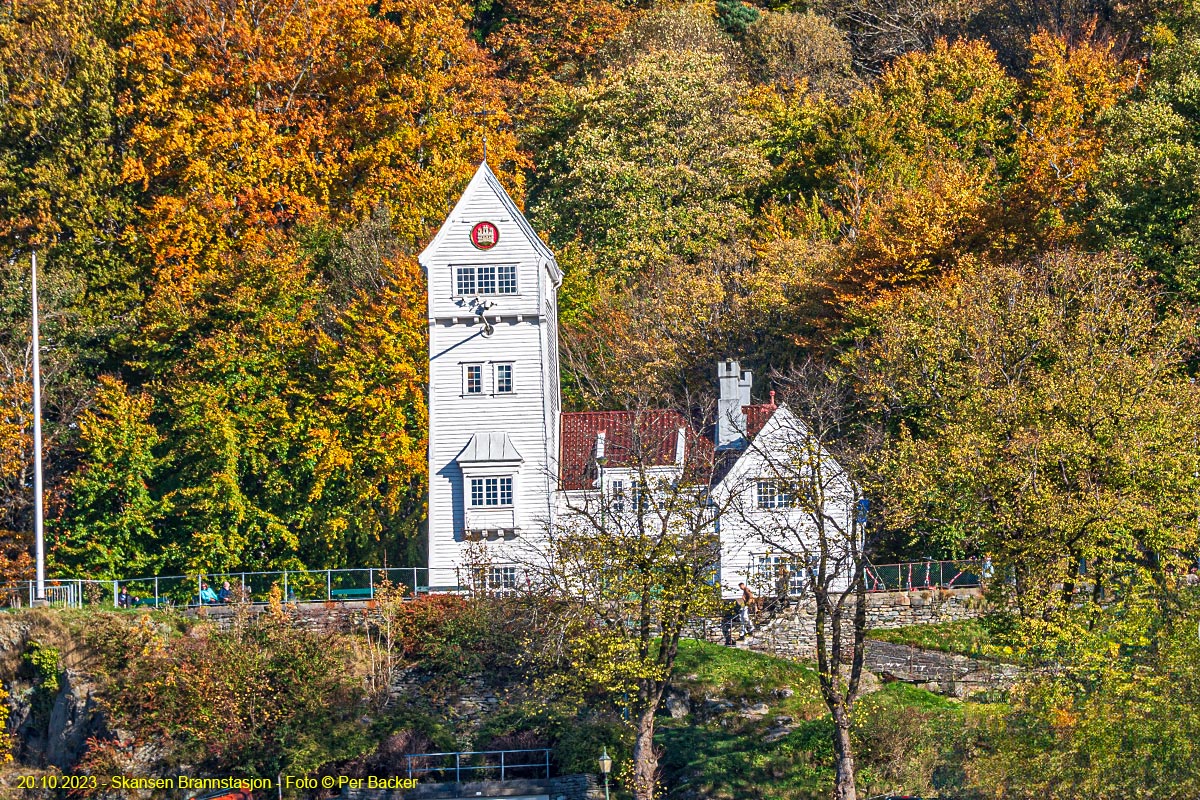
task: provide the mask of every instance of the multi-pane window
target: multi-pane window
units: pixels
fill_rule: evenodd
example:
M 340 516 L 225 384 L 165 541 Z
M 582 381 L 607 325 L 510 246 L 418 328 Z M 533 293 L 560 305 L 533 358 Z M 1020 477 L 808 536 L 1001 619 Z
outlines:
M 646 485 L 640 481 L 633 481 L 631 488 L 631 492 L 632 508 L 637 512 L 645 512 L 649 507 L 649 491 Z
M 518 569 L 514 566 L 496 566 L 489 569 L 487 577 L 488 588 L 494 590 L 513 590 L 517 588 L 518 574 Z
M 765 509 L 773 509 L 789 507 L 793 505 L 792 499 L 785 491 L 781 490 L 776 481 L 769 479 L 762 479 L 757 481 L 756 488 L 757 507 Z
M 497 364 L 495 376 L 495 389 L 496 393 L 511 393 L 514 391 L 513 386 L 513 364 Z
M 625 510 L 625 480 L 614 480 L 611 482 L 612 492 L 612 510 L 616 513 L 623 513 Z
M 481 394 L 483 391 L 483 370 L 482 365 L 466 365 L 464 378 L 465 390 L 465 394 Z
M 470 482 L 472 507 L 488 507 L 511 506 L 513 502 L 513 477 L 487 477 L 485 478 L 472 478 Z
M 491 294 L 515 294 L 517 290 L 516 265 L 483 265 L 481 266 L 461 266 L 456 268 L 456 278 L 455 285 L 457 294 L 463 296 Z
M 800 560 L 790 556 L 766 555 L 757 557 L 757 562 L 752 567 L 751 584 L 759 590 L 777 595 L 787 594 L 791 595 L 802 594 L 805 588 L 806 572 Z
M 499 266 L 497 276 L 497 294 L 515 294 L 517 291 L 516 266 Z
M 474 267 L 458 267 L 456 274 L 456 288 L 457 294 L 465 296 L 476 294 L 476 276 Z
M 479 294 L 494 294 L 496 291 L 496 266 L 481 266 L 476 268 L 476 289 Z

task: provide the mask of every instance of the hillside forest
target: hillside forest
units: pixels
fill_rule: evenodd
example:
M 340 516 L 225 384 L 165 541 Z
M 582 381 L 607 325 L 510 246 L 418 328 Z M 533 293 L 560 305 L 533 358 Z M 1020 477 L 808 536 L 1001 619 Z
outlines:
M 807 370 L 853 387 L 852 425 L 884 442 L 871 472 L 885 556 L 991 556 L 1031 581 L 1062 584 L 1081 561 L 1118 572 L 1131 560 L 1169 572 L 1195 556 L 1200 404 L 1194 381 L 1200 277 L 1200 9 L 1188 0 L 902 0 L 837 0 L 692 3 L 612 0 L 324 0 L 9 0 L 0 14 L 0 574 L 11 580 L 31 573 L 29 252 L 40 256 L 50 571 L 99 578 L 204 571 L 419 564 L 426 467 L 424 280 L 415 261 L 484 155 L 557 254 L 566 275 L 560 298 L 567 408 L 677 407 L 702 420 L 711 407 L 714 361 L 740 355 L 770 389 Z

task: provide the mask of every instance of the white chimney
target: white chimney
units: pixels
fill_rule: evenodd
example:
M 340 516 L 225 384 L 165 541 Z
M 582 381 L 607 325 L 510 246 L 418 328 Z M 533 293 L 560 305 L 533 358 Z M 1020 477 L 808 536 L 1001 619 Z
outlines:
M 743 407 L 751 404 L 750 394 L 752 383 L 752 373 L 748 370 L 742 371 L 737 361 L 728 359 L 718 363 L 718 373 L 719 393 L 716 444 L 718 448 L 734 444 L 746 435 L 746 417 Z

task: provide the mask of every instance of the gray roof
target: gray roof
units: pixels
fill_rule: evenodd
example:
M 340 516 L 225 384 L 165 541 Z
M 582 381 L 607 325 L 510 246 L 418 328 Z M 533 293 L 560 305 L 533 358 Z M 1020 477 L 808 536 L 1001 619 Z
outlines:
M 502 462 L 522 462 L 522 458 L 506 433 L 488 433 L 475 433 L 456 460 L 460 463 Z

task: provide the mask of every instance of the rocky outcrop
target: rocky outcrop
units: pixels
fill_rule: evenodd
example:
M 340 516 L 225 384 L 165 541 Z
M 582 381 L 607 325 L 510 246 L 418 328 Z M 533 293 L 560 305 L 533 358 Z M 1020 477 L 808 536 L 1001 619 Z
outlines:
M 58 692 L 50 698 L 41 693 L 45 690 L 29 686 L 13 693 L 10 727 L 17 735 L 16 759 L 22 763 L 34 767 L 52 766 L 65 771 L 71 770 L 87 750 L 89 737 L 107 738 L 109 734 L 106 716 L 96 696 L 96 686 L 85 674 L 69 669 L 60 674 Z
M 887 642 L 869 640 L 866 647 L 865 666 L 885 679 L 907 682 L 941 694 L 962 697 L 984 690 L 1009 688 L 1020 676 L 1022 671 L 1018 666 Z

